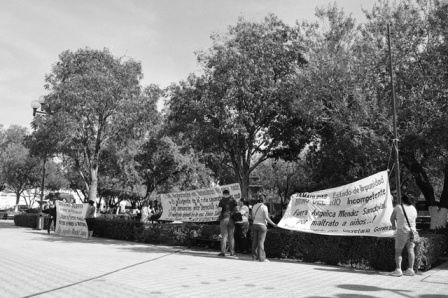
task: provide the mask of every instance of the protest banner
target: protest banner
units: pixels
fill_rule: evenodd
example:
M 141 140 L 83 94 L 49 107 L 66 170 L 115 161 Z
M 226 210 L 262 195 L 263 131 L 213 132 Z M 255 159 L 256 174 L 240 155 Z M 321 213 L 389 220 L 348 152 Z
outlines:
M 239 184 L 235 182 L 235 184 L 226 185 L 203 189 L 163 194 L 158 194 L 157 196 L 161 203 L 163 210 L 160 220 L 190 222 L 208 222 L 217 221 L 219 216 L 218 207 L 219 202 L 222 196 L 222 191 L 227 189 L 237 202 L 241 197 L 241 192 Z
M 390 191 L 387 170 L 376 174 L 350 184 L 334 188 L 310 193 L 293 195 L 290 201 L 286 211 L 278 226 L 286 229 L 305 232 L 328 235 L 361 236 L 392 237 L 394 232 L 390 220 L 393 209 L 392 198 Z
M 88 232 L 87 225 L 85 219 L 84 220 L 88 206 L 88 204 L 73 204 L 56 201 L 57 219 L 55 229 L 55 233 L 62 235 L 72 236 L 79 237 L 87 238 Z

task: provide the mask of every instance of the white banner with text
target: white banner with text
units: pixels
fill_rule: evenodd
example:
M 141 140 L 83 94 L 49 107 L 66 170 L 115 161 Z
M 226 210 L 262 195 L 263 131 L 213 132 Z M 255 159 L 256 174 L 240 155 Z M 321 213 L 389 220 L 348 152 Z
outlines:
M 231 196 L 238 201 L 241 197 L 241 191 L 239 183 L 234 184 L 218 186 L 210 188 L 196 190 L 170 193 L 157 195 L 156 199 L 161 202 L 163 210 L 160 220 L 189 222 L 208 222 L 217 221 L 219 214 L 217 207 L 222 196 L 222 190 L 229 190 Z
M 392 237 L 394 233 L 390 220 L 393 209 L 392 198 L 390 191 L 387 170 L 376 174 L 350 184 L 335 188 L 309 193 L 292 195 L 286 211 L 278 226 L 290 230 L 320 234 L 329 235 L 360 236 Z
M 55 233 L 62 235 L 70 236 L 87 238 L 88 232 L 87 225 L 85 219 L 85 215 L 88 208 L 88 204 L 76 204 L 64 203 L 60 201 L 56 201 L 57 215 L 57 220 L 55 228 Z

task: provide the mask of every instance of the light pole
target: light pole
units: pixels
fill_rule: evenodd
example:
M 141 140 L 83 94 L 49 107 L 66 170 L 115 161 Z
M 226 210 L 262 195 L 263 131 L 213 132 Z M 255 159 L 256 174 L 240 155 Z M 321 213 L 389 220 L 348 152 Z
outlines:
M 31 106 L 33 109 L 33 116 L 45 116 L 47 113 L 43 111 L 43 106 L 45 103 L 45 97 L 40 95 L 39 99 L 31 102 Z M 47 157 L 43 156 L 43 167 L 42 174 L 41 191 L 40 200 L 39 217 L 40 215 L 41 216 L 43 205 L 44 188 L 45 178 L 45 172 L 46 158 Z M 44 224 L 40 223 L 38 225 L 38 230 L 42 229 Z M 38 108 L 41 108 L 41 111 L 37 111 Z

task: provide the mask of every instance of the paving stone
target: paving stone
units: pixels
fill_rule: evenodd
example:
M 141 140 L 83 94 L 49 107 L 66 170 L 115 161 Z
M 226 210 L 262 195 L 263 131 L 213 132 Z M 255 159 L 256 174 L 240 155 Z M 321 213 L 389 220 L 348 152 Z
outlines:
M 249 255 L 238 255 L 238 259 L 217 256 L 217 251 L 195 248 L 158 246 L 139 243 L 97 238 L 89 241 L 80 238 L 66 237 L 35 230 L 14 226 L 12 221 L 0 221 L 0 233 L 2 241 L 0 247 L 1 264 L 0 269 L 0 298 L 31 297 L 175 297 L 210 297 L 214 298 L 234 296 L 241 297 L 305 297 L 309 298 L 322 297 L 364 298 L 377 297 L 448 297 L 448 262 L 432 270 L 410 277 L 405 276 L 397 278 L 388 276 L 386 272 L 373 271 L 281 260 L 272 260 L 266 263 L 254 262 Z

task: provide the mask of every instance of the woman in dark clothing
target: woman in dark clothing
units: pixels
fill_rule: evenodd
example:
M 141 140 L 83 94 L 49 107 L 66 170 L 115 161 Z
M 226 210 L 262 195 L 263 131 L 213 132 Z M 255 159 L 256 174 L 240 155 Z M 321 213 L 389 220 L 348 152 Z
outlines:
M 242 220 L 235 223 L 235 245 L 236 251 L 244 253 L 248 253 L 249 249 L 248 244 L 248 239 L 249 223 L 248 219 L 249 215 L 249 209 L 247 201 L 241 198 L 238 204 L 238 211 L 242 216 Z
M 56 207 L 53 201 L 49 201 L 49 205 L 47 209 L 43 210 L 42 212 L 49 215 L 48 229 L 47 230 L 48 234 L 50 234 L 50 230 L 52 222 L 54 223 L 55 230 L 56 232 L 56 215 L 57 217 Z
M 96 209 L 94 205 L 95 202 L 93 200 L 89 200 L 89 205 L 86 213 L 85 218 L 88 228 L 88 238 L 86 239 L 92 239 L 94 229 L 95 217 L 95 213 Z

